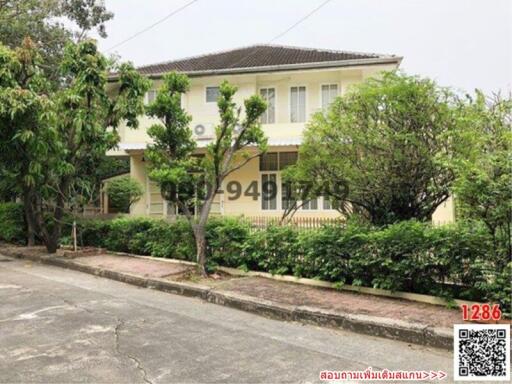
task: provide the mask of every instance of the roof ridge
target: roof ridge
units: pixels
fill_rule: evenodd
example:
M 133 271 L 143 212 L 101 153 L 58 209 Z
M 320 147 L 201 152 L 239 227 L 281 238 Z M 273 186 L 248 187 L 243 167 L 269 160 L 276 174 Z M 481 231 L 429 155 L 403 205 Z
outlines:
M 298 46 L 282 44 L 277 44 L 267 43 L 265 44 L 258 44 L 258 46 L 278 47 L 285 48 L 307 50 L 311 51 L 324 52 L 335 53 L 340 54 L 344 54 L 342 53 L 348 54 L 361 55 L 379 57 L 397 57 L 393 54 L 388 54 L 372 52 L 368 52 L 347 50 L 341 50 L 326 48 L 318 48 L 312 47 Z
M 267 47 L 282 48 L 304 50 L 320 52 L 326 52 L 340 54 L 349 54 L 367 56 L 371 56 L 375 58 L 396 57 L 396 55 L 375 53 L 352 51 L 308 47 L 278 44 L 264 43 L 258 43 L 260 44 L 255 44 L 226 49 L 219 50 L 197 55 L 193 55 L 176 59 L 169 60 L 147 64 L 141 66 L 137 66 L 137 69 L 141 69 L 161 65 L 169 64 L 181 61 L 203 58 L 205 57 L 246 49 L 252 48 Z

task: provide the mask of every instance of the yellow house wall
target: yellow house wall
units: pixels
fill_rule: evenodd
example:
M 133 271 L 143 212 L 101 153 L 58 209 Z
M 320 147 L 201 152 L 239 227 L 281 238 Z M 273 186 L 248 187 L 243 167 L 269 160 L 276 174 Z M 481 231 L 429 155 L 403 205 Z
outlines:
M 220 211 L 223 215 L 230 216 L 262 216 L 281 217 L 283 211 L 281 208 L 281 197 L 280 190 L 276 197 L 277 201 L 277 210 L 263 210 L 261 207 L 261 197 L 262 191 L 261 174 L 266 172 L 260 172 L 259 167 L 259 158 L 253 159 L 241 169 L 234 172 L 225 179 L 222 188 L 223 192 L 219 194 L 216 200 L 220 202 Z M 157 214 L 158 204 L 164 204 L 162 197 L 158 194 L 158 190 L 153 186 L 148 186 L 146 163 L 142 161 L 142 155 L 139 154 L 131 156 L 131 169 L 130 176 L 145 186 L 145 194 L 140 200 L 132 205 L 130 214 L 135 215 L 148 215 L 156 217 L 165 216 L 163 207 Z M 340 215 L 336 210 L 324 210 L 321 201 L 319 201 L 317 210 L 304 210 L 300 209 L 295 215 L 295 217 L 339 217 Z M 229 198 L 234 196 L 227 192 L 227 186 L 230 181 L 236 181 L 240 183 L 242 192 L 240 197 L 234 201 Z M 244 193 L 253 182 L 256 182 L 257 188 L 259 195 L 256 200 Z M 289 152 L 298 150 L 296 146 L 292 147 L 274 147 L 269 149 L 270 152 L 281 151 Z M 280 185 L 280 172 L 277 172 L 277 184 Z
M 144 194 L 139 201 L 133 204 L 130 209 L 130 215 L 145 215 L 147 212 L 148 193 L 147 186 L 147 182 L 146 175 L 147 177 L 146 165 L 142 160 L 144 155 L 139 154 L 130 156 L 130 177 L 144 186 Z
M 276 124 L 263 125 L 263 128 L 269 139 L 300 137 L 305 127 L 305 123 L 290 123 L 290 87 L 296 85 L 303 85 L 307 86 L 306 107 L 306 114 L 307 118 L 320 109 L 321 105 L 320 92 L 322 84 L 331 83 L 338 83 L 341 93 L 345 93 L 352 84 L 360 82 L 365 78 L 376 74 L 381 71 L 395 69 L 393 64 L 353 68 L 339 68 L 320 70 L 312 70 L 236 75 L 231 75 L 200 77 L 191 77 L 191 88 L 183 98 L 183 106 L 192 116 L 191 128 L 200 123 L 218 123 L 219 119 L 216 103 L 206 103 L 205 92 L 206 86 L 219 86 L 223 80 L 227 80 L 238 87 L 238 91 L 235 96 L 235 101 L 238 105 L 242 105 L 244 99 L 259 92 L 262 87 L 272 86 L 276 88 Z M 152 141 L 146 132 L 150 126 L 159 121 L 142 115 L 139 119 L 139 126 L 136 130 L 125 126 L 118 128 L 122 143 L 148 143 Z M 161 80 L 154 80 L 152 88 L 157 90 L 161 85 Z M 108 155 L 126 155 L 125 151 L 111 151 Z
M 258 216 L 281 217 L 283 212 L 281 208 L 280 172 L 260 172 L 259 167 L 259 159 L 255 158 L 248 163 L 244 168 L 234 172 L 226 178 L 223 184 L 223 192 L 220 199 L 223 203 L 223 214 L 227 216 Z M 261 201 L 262 187 L 261 177 L 262 173 L 277 173 L 277 182 L 279 189 L 277 196 L 277 210 L 263 210 Z M 299 209 L 294 217 L 340 217 L 339 211 L 331 210 L 324 210 L 320 201 L 318 205 L 319 210 L 305 210 Z M 234 200 L 230 200 L 229 197 L 234 195 L 227 192 L 227 186 L 230 181 L 236 181 L 240 183 L 242 188 L 242 193 L 239 199 Z M 254 180 L 256 182 L 259 195 L 256 201 L 252 196 L 248 196 L 243 194 Z M 286 152 L 297 151 L 296 147 L 277 147 L 269 149 L 269 152 L 286 151 Z
M 455 207 L 454 200 L 451 195 L 447 200 L 438 207 L 432 216 L 432 223 L 435 225 L 440 225 L 452 223 L 455 221 Z
M 207 86 L 218 86 L 222 81 L 227 80 L 238 87 L 234 102 L 242 106 L 243 100 L 254 94 L 259 93 L 259 89 L 265 87 L 274 87 L 276 91 L 276 107 L 275 124 L 264 124 L 263 129 L 270 140 L 301 137 L 306 123 L 290 123 L 290 86 L 307 86 L 306 105 L 306 119 L 321 108 L 321 84 L 337 83 L 341 94 L 347 92 L 351 85 L 360 82 L 365 78 L 376 74 L 380 71 L 395 69 L 394 64 L 376 66 L 309 70 L 222 76 L 197 77 L 191 78 L 191 88 L 183 98 L 183 106 L 193 117 L 191 128 L 200 123 L 218 123 L 219 119 L 216 103 L 206 103 L 205 91 Z M 148 215 L 153 209 L 150 204 L 157 199 L 155 192 L 149 193 L 147 176 L 146 165 L 142 160 L 142 153 L 133 154 L 120 151 L 110 151 L 108 155 L 130 155 L 131 165 L 131 177 L 144 184 L 146 192 L 142 199 L 131 207 L 131 215 Z M 226 194 L 219 196 L 221 212 L 225 215 L 269 216 L 281 216 L 282 210 L 261 210 L 261 200 L 255 201 L 243 195 L 235 201 L 228 200 Z M 147 128 L 158 121 L 142 116 L 137 130 L 126 127 L 120 127 L 121 144 L 135 144 L 150 143 L 151 140 L 147 134 Z M 224 188 L 230 180 L 239 180 L 244 192 L 252 181 L 257 181 L 259 190 L 261 194 L 261 175 L 259 171 L 259 160 L 255 159 L 243 168 L 230 175 L 224 182 Z M 340 214 L 334 210 L 322 210 L 320 201 L 318 210 L 299 210 L 295 216 L 336 217 Z M 298 150 L 297 146 L 290 148 L 269 148 L 269 151 L 290 150 Z M 161 84 L 161 80 L 155 80 L 152 89 L 158 89 Z M 280 194 L 277 201 L 280 207 Z M 164 207 L 162 214 L 166 215 Z

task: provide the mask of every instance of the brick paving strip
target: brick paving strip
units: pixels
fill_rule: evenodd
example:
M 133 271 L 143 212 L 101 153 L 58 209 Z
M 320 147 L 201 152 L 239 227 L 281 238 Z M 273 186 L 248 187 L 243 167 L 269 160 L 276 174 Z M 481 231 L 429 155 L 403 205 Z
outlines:
M 85 272 L 135 285 L 198 298 L 214 303 L 231 307 L 269 317 L 290 321 L 296 321 L 337 328 L 424 345 L 448 349 L 453 349 L 453 324 L 462 323 L 460 311 L 436 305 L 316 287 L 299 284 L 283 282 L 261 277 L 238 277 L 224 276 L 219 279 L 197 279 L 193 282 L 187 279 L 187 275 L 194 272 L 194 263 L 183 262 L 147 257 L 106 253 L 104 250 L 86 250 L 76 253 L 60 249 L 56 255 L 48 255 L 43 247 L 19 247 L 0 245 L 0 254 L 35 261 Z

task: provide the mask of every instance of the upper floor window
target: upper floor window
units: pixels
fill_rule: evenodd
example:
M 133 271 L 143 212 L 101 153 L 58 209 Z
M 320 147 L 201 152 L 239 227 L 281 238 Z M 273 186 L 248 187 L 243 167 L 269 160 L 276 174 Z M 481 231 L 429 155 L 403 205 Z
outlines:
M 298 153 L 296 152 L 279 152 L 279 170 L 282 170 L 291 165 L 293 165 L 297 162 L 298 158 Z
M 220 91 L 218 86 L 210 86 L 206 87 L 206 102 L 209 103 L 216 103 L 220 95 Z
M 290 121 L 293 123 L 302 122 L 306 121 L 306 86 L 295 86 L 290 88 Z
M 298 158 L 298 152 L 268 152 L 260 155 L 260 171 L 276 171 L 285 169 L 288 166 L 292 165 L 296 163 Z
M 275 123 L 275 88 L 260 88 L 260 94 L 263 99 L 267 104 L 267 108 L 265 112 L 261 115 L 261 124 L 271 124 Z
M 338 84 L 325 84 L 321 86 L 321 98 L 322 108 L 323 110 L 327 110 L 330 105 L 338 95 L 339 93 Z
M 145 101 L 144 99 L 146 105 L 148 105 L 152 103 L 156 98 L 157 94 L 157 91 L 155 90 L 150 90 L 146 93 L 145 97 Z
M 278 169 L 278 153 L 276 152 L 269 152 L 271 153 L 267 153 L 260 155 L 260 171 L 277 171 Z

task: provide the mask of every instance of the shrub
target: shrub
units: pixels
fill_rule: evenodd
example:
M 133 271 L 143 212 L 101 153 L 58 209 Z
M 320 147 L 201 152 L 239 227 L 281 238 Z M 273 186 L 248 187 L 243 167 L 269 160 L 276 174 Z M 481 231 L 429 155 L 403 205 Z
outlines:
M 483 293 L 478 287 L 485 281 L 485 270 L 494 270 L 494 266 L 488 261 L 488 255 L 491 248 L 491 239 L 484 226 L 476 222 L 460 222 L 455 224 L 437 227 L 430 227 L 427 231 L 428 241 L 430 249 L 430 263 L 424 267 L 434 276 L 436 281 L 447 284 L 437 285 L 438 291 L 434 288 L 429 291 L 433 294 L 455 296 L 464 299 L 471 299 L 477 297 L 482 297 Z
M 415 221 L 404 221 L 381 229 L 372 231 L 368 235 L 367 242 L 354 259 L 355 275 L 359 275 L 363 284 L 390 290 L 404 290 L 411 291 L 415 287 L 421 291 L 425 290 L 424 286 L 431 286 L 430 275 L 424 268 L 427 263 L 427 242 L 425 236 L 426 225 Z M 370 281 L 363 279 L 363 275 L 367 277 Z
M 381 228 L 350 222 L 345 226 L 333 225 L 314 230 L 301 231 L 289 226 L 270 226 L 264 229 L 251 229 L 247 221 L 231 218 L 215 218 L 210 220 L 207 226 L 208 251 L 210 261 L 219 265 L 269 272 L 275 274 L 293 274 L 297 276 L 356 285 L 429 294 L 450 298 L 498 302 L 510 312 L 510 279 L 512 271 L 512 264 L 503 270 L 489 254 L 493 240 L 484 226 L 472 222 L 436 227 L 414 221 L 404 221 Z M 79 223 L 79 237 L 84 245 L 102 246 L 110 250 L 195 261 L 195 243 L 189 222 L 182 220 L 170 223 L 148 218 L 133 218 L 123 217 L 112 221 L 84 220 Z
M 302 258 L 294 267 L 294 275 L 302 277 L 315 278 L 327 281 L 343 283 L 353 283 L 354 278 L 353 261 L 353 255 L 358 254 L 358 250 L 366 243 L 369 227 L 353 222 L 349 222 L 346 227 L 341 225 L 325 226 L 318 230 L 301 232 L 299 238 L 300 250 L 302 254 Z
M 149 218 L 133 218 L 124 217 L 114 219 L 110 224 L 109 232 L 104 242 L 105 247 L 113 251 L 133 253 L 147 255 L 148 253 L 145 248 L 145 241 L 146 231 L 152 228 L 156 220 Z
M 208 252 L 210 260 L 216 263 L 231 267 L 248 267 L 247 262 L 247 256 L 244 249 L 246 243 L 250 235 L 250 224 L 240 219 L 234 218 L 214 218 L 209 221 L 207 225 L 207 232 Z
M 104 247 L 112 251 L 123 252 L 187 260 L 195 260 L 195 246 L 190 226 L 187 222 L 181 220 L 171 223 L 161 220 L 146 218 L 134 218 L 122 217 L 110 221 L 104 220 L 81 220 L 78 224 L 78 236 L 81 245 L 86 246 Z
M 151 256 L 168 258 L 172 258 L 191 261 L 194 261 L 196 253 L 195 248 L 195 244 L 190 224 L 184 220 L 178 220 L 173 223 L 168 223 L 164 221 L 155 221 L 149 229 L 144 233 L 138 234 L 139 241 L 145 243 L 145 252 Z
M 297 261 L 299 247 L 298 242 L 298 231 L 288 226 L 269 225 L 266 229 L 260 231 L 256 231 L 249 237 L 244 247 L 246 264 L 247 268 L 269 272 L 273 274 L 288 274 L 293 273 L 293 268 Z
M 7 202 L 9 203 L 0 203 L 0 240 L 11 243 L 22 244 L 26 244 L 26 226 L 24 218 L 24 212 L 23 205 L 16 203 Z
M 512 277 L 512 260 L 502 271 L 498 273 L 492 281 L 487 283 L 482 283 L 482 289 L 486 292 L 486 296 L 489 301 L 501 304 L 502 311 L 510 317 L 512 316 L 512 283 L 511 285 Z
M 128 213 L 132 204 L 140 200 L 144 193 L 142 185 L 128 176 L 124 176 L 113 180 L 108 183 L 107 192 L 110 206 L 119 212 Z
M 108 239 L 110 235 L 111 225 L 112 222 L 107 220 L 87 219 L 83 219 L 77 223 L 77 236 L 79 244 L 83 246 L 102 247 L 106 247 L 106 239 Z

